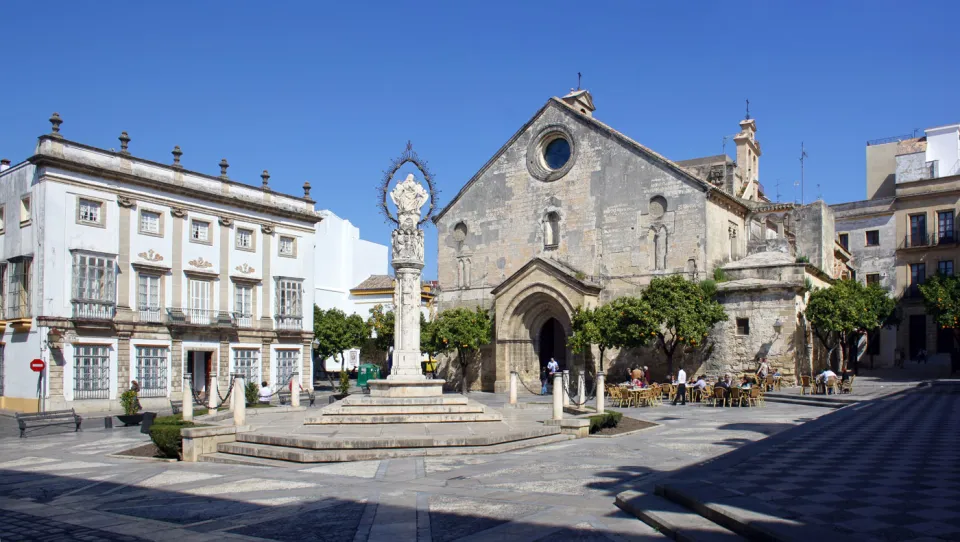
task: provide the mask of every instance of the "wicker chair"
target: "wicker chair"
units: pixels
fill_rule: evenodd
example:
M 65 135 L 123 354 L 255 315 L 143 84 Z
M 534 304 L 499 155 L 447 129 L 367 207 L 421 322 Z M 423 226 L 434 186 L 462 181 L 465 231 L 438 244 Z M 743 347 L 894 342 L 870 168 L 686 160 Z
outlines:
M 755 406 L 759 407 L 762 403 L 762 391 L 760 387 L 754 387 L 749 390 L 749 394 L 747 397 L 747 402 L 748 406 Z
M 774 376 L 768 375 L 765 380 L 763 389 L 766 391 L 775 389 L 777 386 L 777 381 Z
M 738 406 L 742 406 L 746 394 L 739 388 L 729 388 L 730 397 L 729 400 L 730 406 L 733 406 L 735 402 Z
M 712 393 L 713 405 L 715 408 L 719 403 L 721 406 L 725 406 L 729 400 L 729 390 L 721 387 L 719 388 L 715 388 Z
M 850 375 L 848 380 L 841 382 L 840 393 L 852 393 L 854 383 L 855 375 Z
M 835 377 L 831 377 L 826 380 L 825 387 L 825 394 L 832 390 L 834 394 L 839 394 L 838 383 L 838 379 Z
M 811 377 L 807 375 L 801 375 L 800 378 L 801 391 L 801 395 L 805 395 L 811 391 Z

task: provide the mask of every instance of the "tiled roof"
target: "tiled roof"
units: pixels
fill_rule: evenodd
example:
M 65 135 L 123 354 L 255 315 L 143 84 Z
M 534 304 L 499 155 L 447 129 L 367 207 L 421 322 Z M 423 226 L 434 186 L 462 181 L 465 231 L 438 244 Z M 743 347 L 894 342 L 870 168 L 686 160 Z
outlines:
M 352 289 L 353 290 L 374 290 L 393 289 L 394 285 L 394 277 L 387 275 L 371 275 L 366 279 Z

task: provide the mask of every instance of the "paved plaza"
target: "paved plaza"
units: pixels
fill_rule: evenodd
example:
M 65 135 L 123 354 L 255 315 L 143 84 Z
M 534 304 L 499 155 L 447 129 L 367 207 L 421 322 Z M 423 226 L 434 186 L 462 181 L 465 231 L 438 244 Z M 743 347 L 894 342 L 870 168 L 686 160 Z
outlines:
M 269 468 L 209 463 L 182 463 L 120 458 L 110 455 L 148 440 L 134 428 L 103 429 L 92 425 L 80 433 L 41 434 L 20 440 L 8 419 L 0 423 L 0 540 L 64 539 L 105 540 L 433 540 L 664 540 L 659 533 L 613 505 L 616 494 L 642 483 L 652 483 L 675 470 L 724 453 L 832 411 L 816 407 L 769 404 L 763 409 L 716 409 L 700 406 L 622 409 L 629 415 L 661 424 L 635 434 L 614 438 L 587 438 L 495 455 L 401 459 Z M 476 392 L 470 396 L 493 406 L 504 398 Z

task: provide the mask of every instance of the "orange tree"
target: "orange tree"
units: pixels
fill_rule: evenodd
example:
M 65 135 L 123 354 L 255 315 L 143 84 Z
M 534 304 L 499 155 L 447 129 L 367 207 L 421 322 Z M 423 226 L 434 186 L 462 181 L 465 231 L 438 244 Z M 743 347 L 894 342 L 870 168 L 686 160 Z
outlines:
M 932 315 L 937 325 L 942 329 L 951 329 L 955 340 L 960 340 L 960 277 L 952 275 L 937 274 L 919 286 L 927 311 Z M 960 370 L 960 365 L 956 348 L 951 347 L 951 363 L 953 372 Z
M 476 354 L 482 346 L 490 342 L 492 333 L 492 320 L 487 312 L 478 307 L 474 311 L 464 308 L 459 308 L 443 311 L 438 314 L 436 320 L 430 324 L 430 347 L 437 348 L 439 352 L 457 351 L 456 359 L 460 370 L 462 392 L 467 394 L 467 378 L 469 366 L 477 358 Z

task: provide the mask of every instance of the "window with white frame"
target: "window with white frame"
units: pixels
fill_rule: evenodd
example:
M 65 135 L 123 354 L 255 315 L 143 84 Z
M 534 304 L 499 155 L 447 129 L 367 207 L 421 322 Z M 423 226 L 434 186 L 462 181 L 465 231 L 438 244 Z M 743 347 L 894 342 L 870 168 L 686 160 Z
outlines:
M 20 258 L 10 261 L 8 273 L 9 277 L 6 300 L 6 312 L 5 317 L 9 319 L 26 318 L 31 317 L 31 306 L 30 299 L 32 262 L 32 258 Z
M 253 286 L 248 284 L 235 284 L 234 317 L 237 325 L 241 327 L 252 327 L 253 311 Z
M 294 257 L 296 256 L 296 240 L 294 237 L 284 236 L 279 236 L 279 255 L 283 256 Z
M 238 228 L 236 231 L 236 248 L 243 250 L 254 250 L 254 231 L 250 229 Z
M 197 220 L 191 220 L 191 240 L 197 242 L 210 243 L 210 222 Z
M 287 386 L 291 378 L 293 372 L 298 369 L 299 350 L 276 350 L 277 368 L 277 384 L 281 386 Z
M 209 325 L 212 321 L 210 306 L 210 302 L 211 282 L 206 280 L 189 279 L 189 322 L 194 324 Z
M 26 196 L 21 199 L 20 214 L 20 221 L 23 226 L 31 220 L 31 200 L 30 196 Z
M 140 316 L 140 321 L 153 322 L 161 322 L 162 302 L 160 296 L 160 286 L 161 276 L 147 273 L 140 273 L 138 277 L 138 308 Z
M 102 345 L 81 345 L 75 346 L 74 365 L 74 399 L 105 399 L 109 397 L 110 375 L 109 347 Z
M 140 212 L 139 229 L 140 233 L 151 235 L 161 235 L 161 214 L 158 212 L 147 210 L 141 210 Z
M 137 380 L 140 386 L 140 397 L 165 397 L 167 393 L 167 384 L 168 348 L 161 346 L 137 346 L 136 351 Z
M 76 252 L 74 258 L 73 302 L 75 317 L 112 318 L 116 300 L 116 291 L 115 262 L 114 257 Z
M 299 325 L 299 322 L 294 322 L 290 319 L 298 319 L 302 317 L 302 298 L 303 294 L 302 281 L 293 279 L 281 279 L 277 279 L 277 308 L 276 312 L 277 316 L 291 324 L 295 324 Z
M 244 379 L 245 384 L 252 382 L 259 384 L 260 380 L 259 361 L 259 349 L 238 349 L 234 349 L 234 373 L 242 374 Z
M 77 221 L 82 224 L 99 225 L 103 225 L 103 203 L 99 201 L 82 198 L 78 198 Z

